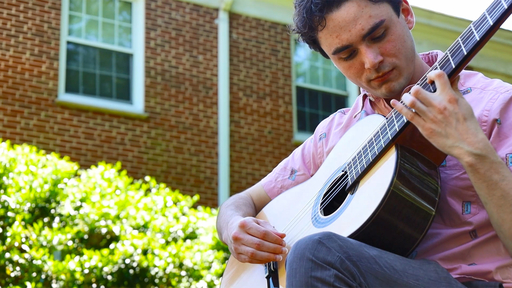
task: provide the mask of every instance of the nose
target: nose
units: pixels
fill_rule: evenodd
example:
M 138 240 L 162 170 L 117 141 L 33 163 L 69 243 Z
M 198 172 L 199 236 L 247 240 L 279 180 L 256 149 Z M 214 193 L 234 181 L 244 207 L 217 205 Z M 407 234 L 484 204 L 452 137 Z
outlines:
M 383 60 L 383 58 L 379 50 L 375 47 L 367 47 L 363 49 L 362 48 L 363 52 L 365 69 L 376 69 L 380 64 Z

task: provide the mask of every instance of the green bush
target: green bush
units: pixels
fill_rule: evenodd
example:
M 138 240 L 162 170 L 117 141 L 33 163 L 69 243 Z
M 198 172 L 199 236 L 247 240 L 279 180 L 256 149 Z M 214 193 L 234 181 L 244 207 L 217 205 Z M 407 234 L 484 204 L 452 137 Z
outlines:
M 115 165 L 103 163 L 85 170 L 79 168 L 77 164 L 55 154 L 50 154 L 28 145 L 12 145 L 8 142 L 0 142 L 0 287 L 217 287 L 228 256 L 227 248 L 218 240 L 215 230 L 215 218 L 217 211 L 208 207 L 196 206 L 198 196 L 190 197 L 173 190 L 149 177 L 139 181 L 128 177 L 119 163 Z

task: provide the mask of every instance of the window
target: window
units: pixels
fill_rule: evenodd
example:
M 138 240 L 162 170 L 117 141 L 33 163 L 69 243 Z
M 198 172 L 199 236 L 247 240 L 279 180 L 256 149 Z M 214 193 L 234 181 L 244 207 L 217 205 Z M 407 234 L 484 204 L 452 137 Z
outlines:
M 144 0 L 63 0 L 62 5 L 62 17 L 59 86 L 59 101 L 117 111 L 140 114 L 144 113 Z
M 294 103 L 295 107 L 294 116 L 294 128 L 295 140 L 299 141 L 303 141 L 313 133 L 317 125 L 324 119 L 339 109 L 347 107 L 352 104 L 359 92 L 357 87 L 345 78 L 333 64 L 330 60 L 324 58 L 318 53 L 312 50 L 305 44 L 292 40 L 293 57 L 294 95 Z

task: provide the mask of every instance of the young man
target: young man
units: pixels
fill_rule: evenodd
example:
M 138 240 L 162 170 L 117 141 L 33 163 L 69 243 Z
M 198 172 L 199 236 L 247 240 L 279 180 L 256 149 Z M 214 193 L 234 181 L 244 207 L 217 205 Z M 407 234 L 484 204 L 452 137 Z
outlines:
M 512 171 L 512 128 L 512 86 L 497 80 L 491 80 L 476 72 L 463 71 L 458 79 L 451 82 L 443 72 L 431 72 L 427 78 L 436 84 L 438 92 L 430 93 L 416 86 L 402 97 L 402 93 L 407 87 L 416 83 L 439 57 L 440 52 L 416 53 L 411 32 L 416 19 L 407 0 L 296 0 L 293 30 L 312 48 L 331 60 L 348 79 L 363 89 L 353 108 L 332 115 L 320 124 L 312 137 L 317 140 L 323 134 L 321 145 L 316 141 L 306 141 L 284 160 L 264 179 L 249 189 L 230 198 L 220 209 L 217 225 L 220 237 L 228 246 L 233 256 L 242 262 L 261 263 L 280 260 L 287 252 L 284 233 L 275 230 L 269 223 L 253 217 L 274 197 L 309 178 L 316 172 L 331 149 L 349 128 L 364 115 L 377 113 L 385 115 L 394 107 L 405 116 L 437 148 L 448 155 L 441 169 L 441 199 L 434 222 L 415 253 L 409 259 L 389 253 L 332 233 L 313 234 L 296 242 L 287 258 L 287 287 L 501 287 L 512 287 Z M 292 169 L 297 172 L 294 182 L 287 178 Z M 399 103 L 400 98 L 410 109 Z

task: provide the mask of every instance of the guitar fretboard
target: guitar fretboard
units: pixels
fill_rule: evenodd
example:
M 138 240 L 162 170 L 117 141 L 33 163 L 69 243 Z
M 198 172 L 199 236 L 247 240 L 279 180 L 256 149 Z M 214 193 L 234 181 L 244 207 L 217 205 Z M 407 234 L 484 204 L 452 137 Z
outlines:
M 460 72 L 496 31 L 512 12 L 512 0 L 495 0 L 491 4 L 478 19 L 469 25 L 466 29 L 445 52 L 445 53 L 427 72 L 416 84 L 427 91 L 436 92 L 435 83 L 429 84 L 427 80 L 427 74 L 432 71 L 437 70 L 441 70 L 445 72 L 450 79 L 459 74 Z M 351 186 L 387 149 L 405 129 L 410 122 L 397 111 L 393 109 L 382 124 L 376 130 L 368 140 L 347 163 L 346 169 L 348 180 L 348 186 Z

